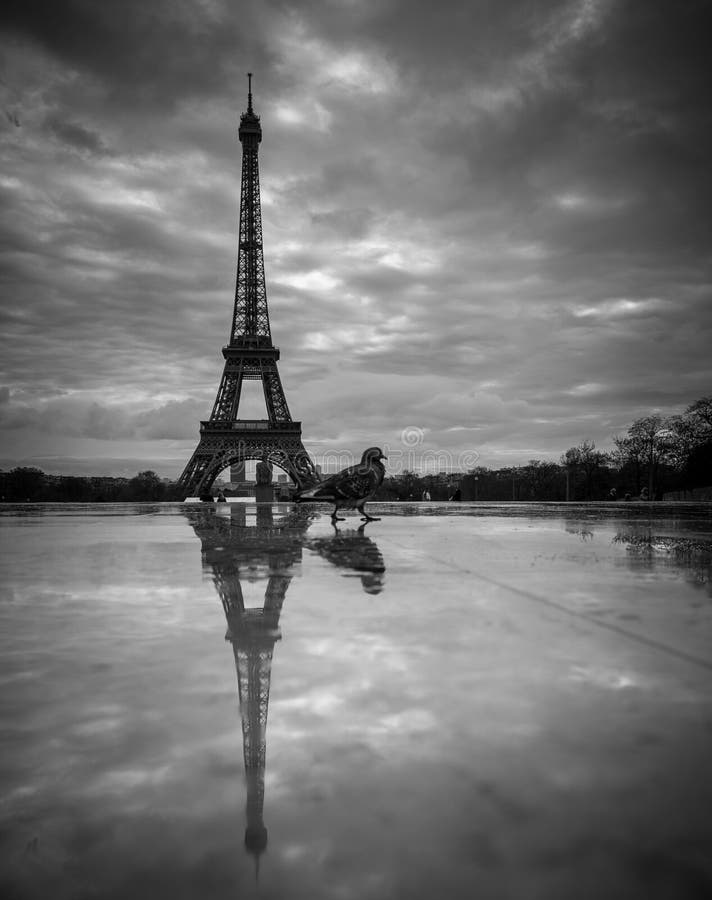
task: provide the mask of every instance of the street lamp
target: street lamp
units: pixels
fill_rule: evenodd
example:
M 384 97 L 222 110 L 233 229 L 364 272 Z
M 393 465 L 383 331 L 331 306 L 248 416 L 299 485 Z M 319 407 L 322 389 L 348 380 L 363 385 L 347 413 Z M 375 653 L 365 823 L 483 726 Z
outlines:
M 663 448 L 657 447 L 655 443 L 658 439 L 667 440 L 674 439 L 675 435 L 673 431 L 664 424 L 661 429 L 652 433 L 650 440 L 648 455 L 648 500 L 654 500 L 654 471 L 663 454 Z M 656 448 L 658 455 L 655 459 Z

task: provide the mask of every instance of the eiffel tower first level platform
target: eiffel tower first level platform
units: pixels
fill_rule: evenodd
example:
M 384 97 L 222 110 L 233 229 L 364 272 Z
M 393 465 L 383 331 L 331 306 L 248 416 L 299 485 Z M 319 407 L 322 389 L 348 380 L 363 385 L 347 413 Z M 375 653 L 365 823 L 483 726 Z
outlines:
M 225 365 L 210 419 L 201 423 L 199 443 L 177 484 L 183 496 L 202 496 L 209 493 L 215 479 L 228 466 L 249 460 L 267 460 L 284 470 L 298 487 L 305 487 L 319 480 L 315 466 L 302 444 L 300 422 L 292 421 L 277 368 L 280 352 L 272 343 L 265 285 L 258 160 L 258 148 L 262 135 L 260 120 L 252 108 L 251 74 L 249 80 L 247 112 L 241 116 L 238 135 L 243 148 L 238 255 L 235 300 L 230 342 L 223 350 Z M 244 380 L 260 380 L 263 388 L 267 419 L 239 419 L 238 412 Z

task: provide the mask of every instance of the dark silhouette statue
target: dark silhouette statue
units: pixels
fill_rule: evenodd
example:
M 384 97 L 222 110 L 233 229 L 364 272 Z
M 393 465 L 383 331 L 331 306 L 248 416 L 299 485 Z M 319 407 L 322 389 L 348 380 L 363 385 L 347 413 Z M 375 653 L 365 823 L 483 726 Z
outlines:
M 272 484 L 273 468 L 266 455 L 265 454 L 256 466 L 256 483 L 259 485 L 268 485 Z

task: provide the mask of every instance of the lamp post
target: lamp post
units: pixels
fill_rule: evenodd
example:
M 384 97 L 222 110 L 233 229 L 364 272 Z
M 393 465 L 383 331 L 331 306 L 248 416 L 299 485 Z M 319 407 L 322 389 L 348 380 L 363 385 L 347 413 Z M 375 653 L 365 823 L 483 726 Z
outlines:
M 674 436 L 674 432 L 665 426 L 659 430 L 652 433 L 650 437 L 648 457 L 648 499 L 652 501 L 654 498 L 654 475 L 661 458 L 662 458 L 666 447 L 655 444 L 660 439 L 670 441 Z
M 479 478 L 476 474 L 474 478 L 475 496 L 475 502 L 479 501 L 478 500 L 478 482 Z

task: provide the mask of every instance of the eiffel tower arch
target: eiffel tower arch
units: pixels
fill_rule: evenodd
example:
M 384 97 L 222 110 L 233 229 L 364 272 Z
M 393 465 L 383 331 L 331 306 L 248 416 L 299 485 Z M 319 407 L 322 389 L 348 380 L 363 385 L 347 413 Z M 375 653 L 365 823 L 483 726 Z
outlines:
M 305 487 L 319 480 L 315 466 L 302 444 L 301 423 L 292 420 L 277 367 L 281 352 L 272 343 L 265 282 L 258 159 L 258 148 L 262 138 L 260 119 L 252 107 L 251 73 L 248 73 L 248 110 L 241 117 L 238 135 L 243 148 L 238 255 L 234 310 L 229 344 L 222 351 L 225 363 L 222 377 L 209 420 L 201 422 L 199 443 L 178 481 L 178 487 L 183 496 L 202 495 L 208 492 L 218 474 L 230 465 L 266 458 L 286 472 L 298 487 Z M 267 413 L 267 419 L 239 419 L 238 412 L 244 380 L 261 381 Z

